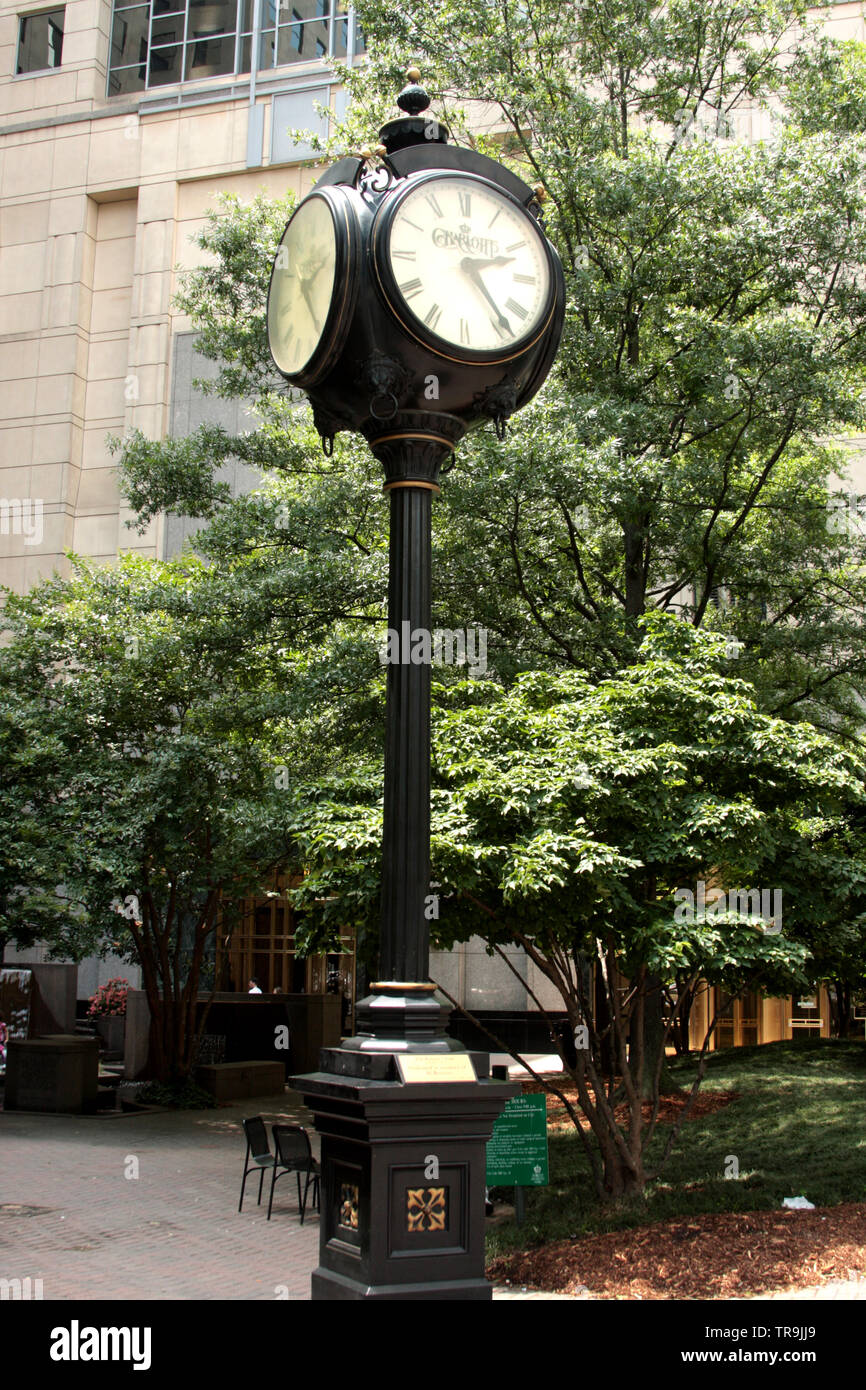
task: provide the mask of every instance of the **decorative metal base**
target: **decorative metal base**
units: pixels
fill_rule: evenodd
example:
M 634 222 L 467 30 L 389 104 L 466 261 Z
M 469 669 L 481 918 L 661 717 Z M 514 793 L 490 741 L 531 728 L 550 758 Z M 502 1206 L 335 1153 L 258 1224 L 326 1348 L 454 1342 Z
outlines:
M 318 1269 L 312 1274 L 312 1301 L 360 1301 L 368 1298 L 377 1301 L 427 1301 L 431 1299 L 438 1301 L 490 1301 L 492 1297 L 492 1288 L 487 1279 L 442 1281 L 436 1285 L 436 1293 L 432 1293 L 429 1281 L 416 1284 L 399 1284 L 388 1286 L 361 1286 L 356 1281 L 328 1270 Z
M 428 983 L 392 982 L 375 982 L 371 987 L 372 993 L 356 1005 L 356 1036 L 344 1040 L 339 1050 L 377 1053 L 415 1051 L 439 1053 L 465 1050 L 463 1045 L 443 1032 L 451 1009 L 445 1011 L 435 998 L 435 985 Z
M 488 1300 L 493 1292 L 484 1277 L 484 1214 L 487 1146 L 495 1120 L 517 1085 L 491 1080 L 428 1080 L 430 1074 L 469 1072 L 469 1053 L 443 1031 L 447 1015 L 435 999 L 433 985 L 387 982 L 374 985 L 372 994 L 358 1007 L 360 1033 L 340 1048 L 322 1050 L 320 1072 L 293 1078 L 291 1084 L 302 1094 L 321 1135 L 322 1192 L 319 1266 L 312 1276 L 313 1300 Z M 399 1080 L 401 1067 L 409 1076 L 420 1072 L 420 1080 Z M 409 1069 L 409 1060 L 417 1058 L 419 1067 Z

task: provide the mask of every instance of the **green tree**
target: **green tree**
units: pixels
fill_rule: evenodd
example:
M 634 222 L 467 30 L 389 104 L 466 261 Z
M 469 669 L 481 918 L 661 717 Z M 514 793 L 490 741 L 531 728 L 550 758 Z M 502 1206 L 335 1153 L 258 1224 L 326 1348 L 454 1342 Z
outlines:
M 99 946 L 98 935 L 89 930 L 75 903 L 59 895 L 61 870 L 56 841 L 50 824 L 55 803 L 59 769 L 74 748 L 74 738 L 52 705 L 43 705 L 6 677 L 0 666 L 0 965 L 7 945 L 27 949 L 38 943 L 48 949 L 49 957 L 79 960 Z
M 833 1034 L 839 1037 L 855 1036 L 862 1031 L 854 1016 L 854 1002 L 866 992 L 866 853 L 864 808 L 858 804 L 842 815 L 815 818 L 804 825 L 806 840 L 801 847 L 798 911 L 801 939 L 806 942 L 812 959 L 812 980 L 827 983 Z
M 851 732 L 860 726 L 856 691 L 863 675 L 864 536 L 830 485 L 833 470 L 844 473 L 844 449 L 827 440 L 861 426 L 864 340 L 863 137 L 803 125 L 802 86 L 823 51 L 805 40 L 792 76 L 784 63 L 786 25 L 803 7 L 693 3 L 669 7 L 602 5 L 565 11 L 551 1 L 519 8 L 448 0 L 405 15 L 392 5 L 361 7 L 371 62 L 344 73 L 353 97 L 349 124 L 335 134 L 330 154 L 370 136 L 393 100 L 407 52 L 419 57 L 437 106 L 459 137 L 484 146 L 548 187 L 547 225 L 566 262 L 569 310 L 557 370 L 543 399 L 519 416 L 504 447 L 483 430 L 462 444 L 435 512 L 436 623 L 454 627 L 476 621 L 490 632 L 491 664 L 505 680 L 521 669 L 570 666 L 600 674 L 636 657 L 635 619 L 647 609 L 670 610 L 731 634 L 730 654 L 772 712 Z M 129 441 L 122 460 L 132 503 L 146 517 L 164 506 L 204 517 L 231 510 L 212 477 L 232 452 L 316 500 L 292 538 L 228 525 L 221 534 L 226 555 L 262 542 L 275 562 L 320 531 L 339 554 L 365 565 L 384 556 L 378 469 L 358 442 L 340 443 L 330 464 L 318 458 L 307 415 L 281 386 L 267 355 L 263 305 L 273 249 L 290 204 L 259 199 L 248 207 L 229 201 L 198 238 L 215 263 L 187 275 L 180 301 L 220 369 L 212 390 L 248 394 L 265 420 L 261 429 L 236 441 L 208 428 L 181 442 Z M 744 99 L 757 106 L 772 97 L 780 103 L 775 143 L 728 140 L 742 128 Z M 465 122 L 474 100 L 497 112 L 508 139 L 483 141 Z M 367 609 L 355 629 L 382 619 Z
M 71 579 L 49 581 L 24 596 L 7 595 L 2 622 L 10 641 L 0 651 L 0 686 L 6 707 L 4 772 L 13 787 L 39 783 L 16 814 L 24 849 L 4 857 L 3 877 L 17 886 L 12 911 L 4 900 L 0 930 L 20 939 L 20 922 L 42 931 L 47 901 L 74 946 L 100 941 L 138 961 L 151 1012 L 151 1059 L 157 1077 L 181 1081 L 194 1060 L 197 995 L 218 920 L 230 923 L 232 907 L 266 887 L 269 873 L 286 860 L 284 771 L 297 755 L 291 658 L 275 650 L 250 620 L 238 627 L 243 581 L 192 557 L 164 564 L 127 554 L 112 570 L 75 561 Z
M 863 806 L 865 765 L 818 731 L 770 717 L 757 708 L 749 683 L 723 675 L 723 644 L 672 619 L 651 618 L 638 663 L 594 684 L 575 674 L 525 673 L 507 691 L 489 682 L 467 683 L 443 693 L 434 723 L 433 874 L 441 889 L 440 942 L 447 945 L 479 933 L 504 960 L 504 948 L 517 942 L 558 993 L 570 1027 L 564 1038 L 551 1023 L 551 1035 L 580 1099 L 569 1111 L 591 1158 L 599 1198 L 617 1198 L 640 1192 L 666 1159 L 680 1130 L 675 1126 L 660 1163 L 650 1171 L 645 1160 L 659 1112 L 664 1048 L 678 1017 L 675 1009 L 654 1049 L 647 1042 L 646 1016 L 662 981 L 679 976 L 689 990 L 702 978 L 735 995 L 748 988 L 783 993 L 815 977 L 807 940 L 814 924 L 808 901 L 835 863 L 810 834 L 809 818 Z M 325 942 L 339 920 L 370 921 L 375 911 L 382 806 L 374 772 L 367 780 L 334 778 L 329 794 L 320 781 L 295 800 L 293 830 L 309 872 L 296 896 Z M 783 928 L 752 915 L 732 890 L 785 882 Z M 684 910 L 678 892 L 712 877 L 728 893 L 701 913 Z M 716 1019 L 711 1019 L 691 1095 L 696 1095 Z M 592 966 L 605 1007 L 600 1012 L 591 990 Z
M 554 664 L 607 672 L 634 656 L 634 620 L 649 608 L 678 609 L 693 622 L 730 630 L 741 666 L 774 712 L 836 727 L 840 715 L 859 726 L 856 689 L 864 671 L 862 538 L 827 510 L 827 474 L 845 467 L 828 437 L 861 427 L 864 354 L 864 144 L 860 126 L 801 121 L 803 84 L 823 60 L 825 111 L 838 89 L 822 55 L 834 47 L 791 31 L 807 13 L 804 4 L 689 0 L 664 7 L 638 0 L 569 7 L 547 0 L 517 6 L 444 0 L 411 9 L 361 0 L 359 10 L 371 61 L 344 73 L 353 98 L 348 126 L 336 132 L 331 151 L 370 137 L 392 100 L 408 56 L 419 63 L 436 111 L 460 138 L 491 150 L 547 189 L 546 218 L 565 263 L 569 304 L 564 339 L 547 409 L 528 410 L 503 450 L 482 435 L 458 466 L 443 495 L 437 572 L 450 610 L 469 612 L 527 665 Z M 774 141 L 745 142 L 749 114 L 772 100 L 778 107 Z M 862 64 L 845 68 L 846 90 L 862 91 Z M 472 118 L 481 103 L 492 137 L 480 138 Z M 787 61 L 792 43 L 800 56 L 792 74 Z

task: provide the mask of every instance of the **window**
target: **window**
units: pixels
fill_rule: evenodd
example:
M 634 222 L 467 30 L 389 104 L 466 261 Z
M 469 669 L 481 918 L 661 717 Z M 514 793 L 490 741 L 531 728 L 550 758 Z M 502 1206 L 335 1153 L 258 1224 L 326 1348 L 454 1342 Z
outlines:
M 756 992 L 746 992 L 735 998 L 720 990 L 716 990 L 716 997 L 718 1016 L 715 1038 L 715 1048 L 756 1045 L 760 1039 L 761 998 Z
M 362 52 L 365 45 L 345 0 L 260 0 L 258 53 L 253 58 L 253 0 L 122 0 L 115 0 L 112 30 L 108 95 L 126 94 L 170 84 L 221 75 L 238 76 L 249 73 L 254 60 L 258 71 L 346 56 Z M 50 17 L 42 14 L 21 23 L 46 22 Z
M 49 12 L 21 17 L 19 23 L 18 55 L 16 69 L 17 74 L 37 73 L 61 67 L 65 8 L 60 8 Z
M 301 24 L 302 17 L 297 10 L 292 10 L 293 23 L 291 26 L 291 46 L 294 51 L 298 53 L 302 51 L 303 38 Z

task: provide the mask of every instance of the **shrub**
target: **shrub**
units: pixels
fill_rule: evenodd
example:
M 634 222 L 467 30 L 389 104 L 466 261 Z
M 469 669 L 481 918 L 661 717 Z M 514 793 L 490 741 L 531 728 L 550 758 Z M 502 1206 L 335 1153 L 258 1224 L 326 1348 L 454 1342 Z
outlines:
M 127 998 L 129 986 L 128 980 L 119 978 L 110 980 L 105 984 L 99 987 L 94 995 L 90 999 L 88 1015 L 94 1017 L 125 1016 L 127 1008 Z

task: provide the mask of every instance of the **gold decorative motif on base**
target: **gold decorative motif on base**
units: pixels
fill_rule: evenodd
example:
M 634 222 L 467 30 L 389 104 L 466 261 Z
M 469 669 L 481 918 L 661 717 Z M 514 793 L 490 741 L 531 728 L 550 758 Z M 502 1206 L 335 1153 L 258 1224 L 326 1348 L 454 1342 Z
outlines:
M 445 1230 L 447 1226 L 447 1206 L 446 1189 L 442 1187 L 429 1188 L 407 1189 L 406 1222 L 406 1229 L 411 1232 Z
M 348 1229 L 357 1230 L 359 1222 L 358 1217 L 359 1189 L 357 1185 L 341 1184 L 340 1193 L 340 1206 L 339 1225 Z

